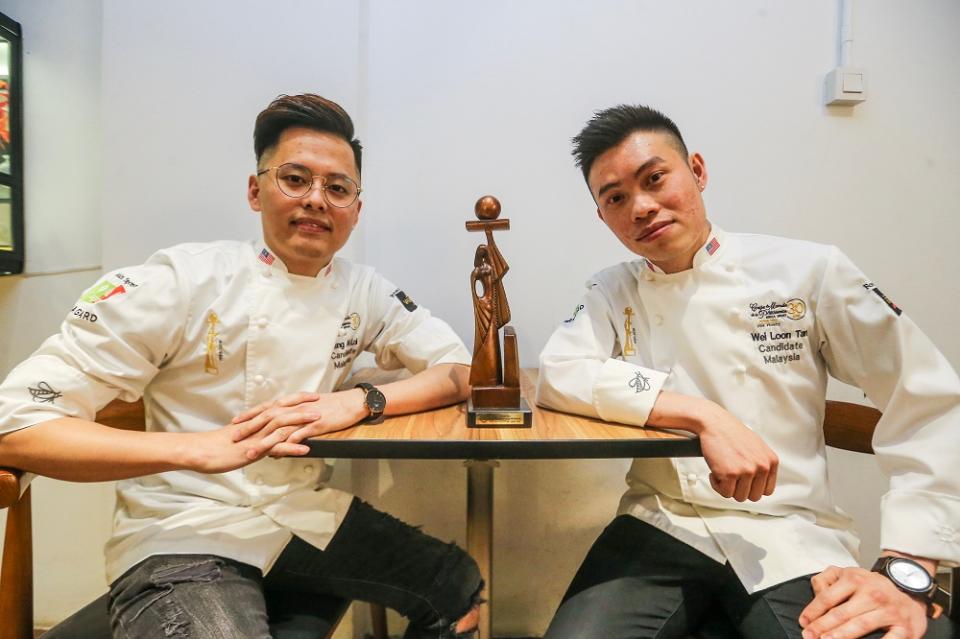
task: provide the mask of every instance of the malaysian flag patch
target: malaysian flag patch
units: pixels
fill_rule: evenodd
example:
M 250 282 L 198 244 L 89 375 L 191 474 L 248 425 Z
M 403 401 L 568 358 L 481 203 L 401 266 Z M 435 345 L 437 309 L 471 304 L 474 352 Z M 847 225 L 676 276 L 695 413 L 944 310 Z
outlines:
M 720 244 L 716 237 L 714 237 L 705 245 L 705 249 L 708 253 L 711 257 L 719 248 Z
M 258 257 L 259 260 L 267 265 L 272 265 L 276 258 L 264 247 Z

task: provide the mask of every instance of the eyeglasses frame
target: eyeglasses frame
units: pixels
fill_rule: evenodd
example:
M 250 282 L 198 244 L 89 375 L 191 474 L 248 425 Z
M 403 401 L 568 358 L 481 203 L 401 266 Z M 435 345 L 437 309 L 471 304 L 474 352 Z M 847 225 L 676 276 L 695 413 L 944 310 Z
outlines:
M 357 191 L 355 197 L 351 202 L 345 205 L 339 205 L 331 202 L 327 194 L 326 176 L 322 175 L 316 175 L 308 169 L 304 168 L 313 177 L 310 186 L 306 192 L 298 196 L 294 196 L 287 193 L 280 184 L 278 169 L 287 165 L 299 165 L 293 162 L 287 162 L 280 165 L 268 167 L 257 172 L 256 175 L 258 177 L 271 171 L 275 171 L 275 179 L 278 189 L 286 196 L 292 199 L 299 199 L 307 196 L 314 190 L 317 178 L 321 180 L 319 188 L 325 201 L 332 206 L 338 208 L 348 208 L 357 202 L 362 191 L 362 189 L 358 183 L 348 176 L 342 176 L 357 185 Z

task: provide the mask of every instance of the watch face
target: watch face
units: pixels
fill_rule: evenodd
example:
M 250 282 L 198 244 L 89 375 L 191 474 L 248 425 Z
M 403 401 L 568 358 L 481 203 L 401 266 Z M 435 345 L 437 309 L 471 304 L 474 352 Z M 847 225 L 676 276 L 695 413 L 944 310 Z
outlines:
M 903 586 L 908 589 L 917 592 L 925 592 L 929 590 L 932 583 L 932 579 L 927 571 L 917 564 L 911 561 L 899 560 L 895 559 L 890 561 L 887 569 L 890 577 Z
M 377 389 L 368 390 L 366 397 L 366 404 L 372 413 L 379 413 L 384 410 L 386 402 L 385 397 L 382 392 Z

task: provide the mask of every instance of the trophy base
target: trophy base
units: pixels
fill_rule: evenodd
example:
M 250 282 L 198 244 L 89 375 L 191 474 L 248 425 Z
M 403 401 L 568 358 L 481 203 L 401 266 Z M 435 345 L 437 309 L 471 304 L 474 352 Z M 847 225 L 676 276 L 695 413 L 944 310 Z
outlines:
M 474 406 L 472 397 L 467 399 L 467 426 L 471 428 L 528 428 L 532 426 L 532 411 L 525 399 L 521 398 L 519 407 L 515 408 L 489 407 L 480 407 Z

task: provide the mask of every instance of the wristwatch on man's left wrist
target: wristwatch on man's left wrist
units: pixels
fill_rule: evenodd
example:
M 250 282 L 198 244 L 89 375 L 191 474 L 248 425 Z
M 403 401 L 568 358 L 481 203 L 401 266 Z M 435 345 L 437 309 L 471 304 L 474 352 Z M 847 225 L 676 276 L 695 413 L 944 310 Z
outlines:
M 360 382 L 354 388 L 361 388 L 365 393 L 364 405 L 369 411 L 369 415 L 358 422 L 361 424 L 377 424 L 382 422 L 384 418 L 384 412 L 386 404 L 386 399 L 383 393 L 373 385 L 365 382 Z
M 935 618 L 939 616 L 943 610 L 942 605 L 938 602 L 940 591 L 934 579 L 920 563 L 908 558 L 893 556 L 882 556 L 877 559 L 871 571 L 885 575 L 899 590 L 927 604 L 929 617 Z

